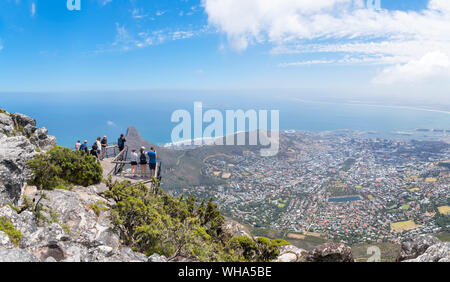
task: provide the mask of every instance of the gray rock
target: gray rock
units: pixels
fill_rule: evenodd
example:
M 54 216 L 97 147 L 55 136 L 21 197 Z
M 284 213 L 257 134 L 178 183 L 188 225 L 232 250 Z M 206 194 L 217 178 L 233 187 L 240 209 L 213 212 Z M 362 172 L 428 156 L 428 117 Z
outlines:
M 0 113 L 0 133 L 7 135 L 12 135 L 14 130 L 14 124 L 11 118 L 7 115 L 3 113 Z
M 153 254 L 152 256 L 148 257 L 148 262 L 168 262 L 168 259 L 164 256 L 162 256 L 158 254 Z
M 450 242 L 447 242 L 443 243 L 439 243 L 428 247 L 426 251 L 415 259 L 406 260 L 405 262 L 446 262 L 450 261 Z
M 36 130 L 36 127 L 30 124 L 26 125 L 23 129 L 23 133 L 24 131 L 25 136 L 30 137 L 33 135 Z
M 342 243 L 327 243 L 317 247 L 308 253 L 302 260 L 308 262 L 354 262 L 353 254 L 350 247 Z
M 53 260 L 58 262 L 63 260 L 66 259 L 66 254 L 63 247 L 55 241 L 51 242 L 47 245 L 34 251 L 35 254 L 39 257 L 41 261 Z
M 37 147 L 39 147 L 43 152 L 48 151 L 53 148 L 57 146 L 56 138 L 53 136 L 49 136 L 48 134 L 48 130 L 44 127 L 36 130 L 33 135 L 30 139 L 31 143 Z
M 25 250 L 15 248 L 17 249 L 0 249 L 0 262 L 39 262 L 40 260 L 33 254 Z
M 228 234 L 229 234 L 230 237 L 239 236 L 246 236 L 253 239 L 253 238 L 248 231 L 247 228 L 235 221 L 227 219 L 228 220 L 225 220 L 222 226 L 223 231 Z
M 8 236 L 8 235 L 1 231 L 0 232 L 0 248 L 9 249 L 15 248 L 14 247 L 14 246 L 10 240 Z
M 29 116 L 19 113 L 15 113 L 11 115 L 11 117 L 15 125 L 15 127 L 20 127 L 24 128 L 28 125 L 33 126 L 35 129 L 36 127 L 36 120 L 29 117 Z
M 144 255 L 144 254 L 133 252 L 130 248 L 126 247 L 124 248 L 122 248 L 119 253 L 120 258 L 122 261 L 131 262 L 147 262 L 148 260 L 147 256 Z
M 17 204 L 27 177 L 25 172 L 26 162 L 32 159 L 35 154 L 35 148 L 25 136 L 15 136 L 13 137 L 1 137 L 0 140 L 0 204 L 9 203 Z
M 48 263 L 54 262 L 57 262 L 54 258 L 50 256 L 51 257 L 49 257 L 44 261 Z
M 306 256 L 307 252 L 306 250 L 298 248 L 292 245 L 286 245 L 280 247 L 280 254 L 276 260 L 278 262 L 297 262 L 301 260 L 302 258 Z
M 0 204 L 9 203 L 17 204 L 28 176 L 26 172 L 26 163 L 33 158 L 36 153 L 36 147 L 40 147 L 43 151 L 47 151 L 56 146 L 56 138 L 52 136 L 48 136 L 48 132 L 46 128 L 36 129 L 36 121 L 28 116 L 21 114 L 10 114 L 0 113 Z
M 433 236 L 429 235 L 420 235 L 412 240 L 402 243 L 400 252 L 397 258 L 397 262 L 414 259 L 421 255 L 425 253 L 430 246 L 440 243 L 440 240 Z

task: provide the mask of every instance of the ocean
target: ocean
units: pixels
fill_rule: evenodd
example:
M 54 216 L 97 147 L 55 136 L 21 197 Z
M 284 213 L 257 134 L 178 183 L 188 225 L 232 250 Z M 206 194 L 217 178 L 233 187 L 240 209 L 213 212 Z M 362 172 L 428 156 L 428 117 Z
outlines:
M 361 104 L 352 104 L 305 101 L 284 96 L 259 96 L 255 94 L 228 94 L 224 91 L 211 94 L 206 91 L 151 91 L 144 92 L 64 93 L 0 93 L 0 107 L 10 112 L 18 112 L 26 114 L 36 119 L 39 127 L 46 126 L 50 134 L 56 136 L 59 145 L 72 148 L 76 141 L 86 139 L 92 144 L 97 137 L 108 136 L 109 140 L 115 142 L 121 133 L 125 133 L 128 126 L 135 126 L 144 138 L 152 143 L 161 145 L 171 142 L 171 133 L 176 124 L 171 122 L 171 116 L 174 111 L 179 109 L 188 110 L 193 116 L 193 102 L 198 101 L 203 103 L 204 111 L 211 109 L 223 110 L 280 110 L 280 130 L 297 130 L 319 132 L 345 129 L 371 132 L 370 137 L 428 139 L 449 139 L 450 132 L 420 132 L 415 129 L 439 129 L 450 130 L 450 112 L 435 111 L 404 107 L 395 107 Z

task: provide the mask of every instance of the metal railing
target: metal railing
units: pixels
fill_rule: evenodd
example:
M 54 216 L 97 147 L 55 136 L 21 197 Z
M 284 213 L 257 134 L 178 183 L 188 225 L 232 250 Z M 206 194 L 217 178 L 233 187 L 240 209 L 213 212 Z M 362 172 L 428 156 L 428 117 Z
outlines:
M 110 163 L 114 164 L 114 168 L 112 169 L 108 175 L 117 175 L 121 173 L 125 170 L 126 167 L 131 167 L 131 162 L 127 159 L 128 157 L 128 146 L 125 146 L 124 150 L 119 153 Z M 158 161 L 156 165 L 155 174 L 156 175 L 150 175 L 149 177 L 150 179 L 154 177 L 160 181 L 161 183 L 162 178 L 161 173 L 162 175 L 162 162 Z M 117 146 L 114 147 L 118 148 Z M 136 170 L 139 171 L 139 169 Z M 115 146 L 110 146 L 113 147 Z
M 109 174 L 109 175 L 112 174 L 116 175 L 120 173 L 122 171 L 126 164 L 129 164 L 128 160 L 127 162 L 128 152 L 128 146 L 125 146 L 124 150 L 123 150 L 115 157 L 111 163 L 115 164 L 114 168 Z

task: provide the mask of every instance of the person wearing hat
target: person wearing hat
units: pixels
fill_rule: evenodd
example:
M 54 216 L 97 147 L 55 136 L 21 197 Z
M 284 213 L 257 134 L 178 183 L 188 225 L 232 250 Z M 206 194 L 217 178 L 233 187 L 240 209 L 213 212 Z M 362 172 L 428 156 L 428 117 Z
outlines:
M 87 144 L 88 142 L 86 139 L 84 142 L 80 147 L 80 151 L 84 152 L 85 153 L 89 153 L 89 149 Z
M 141 173 L 141 177 L 142 177 L 146 178 L 147 164 L 147 159 L 145 151 L 145 147 L 141 147 L 140 154 L 140 161 Z

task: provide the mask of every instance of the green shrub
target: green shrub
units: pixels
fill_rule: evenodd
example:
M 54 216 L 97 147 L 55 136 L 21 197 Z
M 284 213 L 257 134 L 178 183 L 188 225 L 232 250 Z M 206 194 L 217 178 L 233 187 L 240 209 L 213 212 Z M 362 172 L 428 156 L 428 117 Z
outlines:
M 269 262 L 275 259 L 279 256 L 280 252 L 279 247 L 281 243 L 285 243 L 280 240 L 273 240 L 263 237 L 258 237 L 255 242 L 252 238 L 242 235 L 233 237 L 229 242 L 231 249 L 238 250 L 243 257 L 245 261 Z
M 21 237 L 22 237 L 22 233 L 14 227 L 14 225 L 7 219 L 3 217 L 0 217 L 0 231 L 3 231 L 9 238 L 12 243 L 17 246 L 19 245 Z
M 257 242 L 258 247 L 257 258 L 258 261 L 271 261 L 275 259 L 279 256 L 280 252 L 278 243 L 274 240 L 269 239 L 264 237 L 258 237 Z
M 231 239 L 229 243 L 231 248 L 234 249 L 240 250 L 241 253 L 245 260 L 250 261 L 255 258 L 256 255 L 257 245 L 255 241 L 247 236 L 242 235 L 240 236 L 236 236 Z
M 228 262 L 233 261 L 271 261 L 279 255 L 279 245 L 287 242 L 280 240 L 272 240 L 262 237 L 255 240 L 246 236 L 237 236 L 232 238 L 222 230 L 224 218 L 211 198 L 207 203 L 191 196 L 185 200 L 183 196 L 179 197 L 172 197 L 159 189 L 157 179 L 153 184 L 157 189 L 150 189 L 141 183 L 133 184 L 129 181 L 112 182 L 110 177 L 106 182 L 109 189 L 104 195 L 116 203 L 109 206 L 112 223 L 120 231 L 123 241 L 134 250 L 150 255 L 157 253 L 171 259 L 180 256 L 196 260 L 212 262 L 217 261 Z
M 115 204 L 110 206 L 112 222 L 120 232 L 125 243 L 137 251 L 150 255 L 156 253 L 163 255 L 171 259 L 177 256 L 181 256 L 202 261 L 226 261 L 237 260 L 241 259 L 227 248 L 228 243 L 225 241 L 221 227 L 224 219 L 211 200 L 206 205 L 203 201 L 199 204 L 197 199 L 190 197 L 185 201 L 183 197 L 172 197 L 157 189 L 158 193 L 153 189 L 149 189 L 143 184 L 133 184 L 129 181 L 117 182 L 112 183 L 110 179 L 106 182 L 109 188 L 105 193 L 106 197 L 114 200 Z M 155 179 L 153 185 L 159 185 Z
M 35 186 L 39 189 L 44 190 L 44 189 L 51 190 L 60 187 L 66 187 L 71 185 L 76 185 L 87 186 L 100 183 L 102 178 L 103 169 L 95 157 L 83 153 L 78 151 L 73 151 L 67 148 L 59 147 L 55 147 L 46 153 L 36 155 L 35 158 L 27 163 L 32 173 L 32 178 L 28 183 Z

